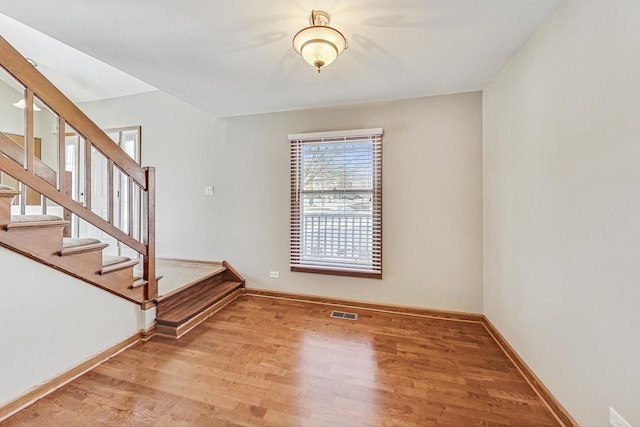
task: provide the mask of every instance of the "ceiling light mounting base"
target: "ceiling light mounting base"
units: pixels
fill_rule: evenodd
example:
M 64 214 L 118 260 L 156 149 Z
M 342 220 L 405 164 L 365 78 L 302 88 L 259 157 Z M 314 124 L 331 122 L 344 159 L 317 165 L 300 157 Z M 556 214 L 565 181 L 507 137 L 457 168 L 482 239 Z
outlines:
M 315 26 L 329 26 L 330 22 L 330 17 L 328 13 L 324 11 L 320 10 L 312 10 L 309 21 L 310 25 Z

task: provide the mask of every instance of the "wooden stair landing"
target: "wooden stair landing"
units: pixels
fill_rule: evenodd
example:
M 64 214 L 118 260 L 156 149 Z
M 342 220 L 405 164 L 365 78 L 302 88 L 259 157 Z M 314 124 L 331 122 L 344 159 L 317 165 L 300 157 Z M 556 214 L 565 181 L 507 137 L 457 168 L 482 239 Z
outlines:
M 176 260 L 157 259 L 157 272 L 163 276 L 162 283 L 165 289 L 159 289 L 160 296 L 156 301 L 157 310 L 156 319 L 156 333 L 175 338 L 179 338 L 235 299 L 242 291 L 245 285 L 245 280 L 227 262 L 215 263 L 195 262 Z

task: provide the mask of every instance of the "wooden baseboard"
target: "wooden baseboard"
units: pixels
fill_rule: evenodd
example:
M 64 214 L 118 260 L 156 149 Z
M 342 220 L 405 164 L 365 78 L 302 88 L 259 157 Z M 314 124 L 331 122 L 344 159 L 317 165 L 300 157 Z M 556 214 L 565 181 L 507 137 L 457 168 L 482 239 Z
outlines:
M 549 390 L 535 374 L 492 323 L 488 319 L 485 315 L 483 323 L 488 332 L 515 366 L 556 418 L 564 427 L 578 427 L 578 423 L 574 420 L 566 410 L 552 394 Z
M 267 290 L 249 288 L 245 288 L 245 295 L 280 299 L 341 307 L 372 311 L 431 318 L 476 323 L 484 323 L 484 316 L 480 314 L 413 307 L 408 306 L 377 303 L 335 298 Z
M 113 346 L 91 357 L 85 361 L 58 375 L 31 389 L 14 399 L 0 406 L 0 422 L 68 383 L 109 359 L 140 341 L 142 333 L 136 333 L 136 334 Z
M 155 324 L 149 328 L 145 330 L 141 330 L 140 333 L 140 340 L 145 342 L 149 340 L 156 332 L 156 326 Z
M 159 335 L 178 339 L 206 320 L 208 318 L 223 308 L 234 300 L 243 293 L 243 288 L 239 288 L 234 291 L 200 313 L 177 327 L 158 324 L 155 327 L 155 333 Z

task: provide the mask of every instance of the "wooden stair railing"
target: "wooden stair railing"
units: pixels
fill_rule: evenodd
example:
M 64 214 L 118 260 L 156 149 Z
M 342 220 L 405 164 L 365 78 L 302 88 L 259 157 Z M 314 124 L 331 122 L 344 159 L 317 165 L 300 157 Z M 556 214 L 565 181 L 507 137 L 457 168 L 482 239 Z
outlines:
M 0 66 L 25 88 L 25 140 L 24 149 L 17 153 L 11 139 L 0 133 L 0 170 L 52 201 L 136 251 L 142 256 L 143 278 L 146 282 L 144 294 L 144 300 L 157 298 L 157 287 L 155 265 L 155 167 L 140 167 L 130 156 L 115 143 L 75 105 L 4 39 L 0 36 Z M 84 143 L 86 192 L 90 194 L 91 166 L 91 147 L 100 152 L 108 161 L 107 178 L 109 199 L 107 219 L 91 211 L 91 197 L 87 196 L 85 205 L 71 198 L 68 180 L 64 173 L 58 173 L 37 159 L 34 148 L 34 115 L 33 106 L 34 96 L 58 117 L 58 160 L 57 171 L 65 171 L 65 130 L 69 128 L 79 135 Z M 133 195 L 136 187 L 143 193 L 141 212 L 132 212 L 131 207 L 127 230 L 114 226 L 113 179 L 114 168 L 122 172 L 127 179 L 129 196 Z M 134 215 L 141 217 L 140 232 L 135 234 L 132 219 Z
M 23 166 L 24 151 L 22 147 L 4 134 L 0 132 L 0 151 L 13 160 Z M 34 174 L 39 177 L 52 186 L 57 186 L 57 172 L 51 168 L 39 159 L 35 157 L 34 166 Z

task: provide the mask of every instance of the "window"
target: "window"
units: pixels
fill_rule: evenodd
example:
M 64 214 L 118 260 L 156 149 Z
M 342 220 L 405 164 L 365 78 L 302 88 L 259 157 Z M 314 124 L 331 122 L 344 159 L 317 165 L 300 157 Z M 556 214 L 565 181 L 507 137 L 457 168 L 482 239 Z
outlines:
M 295 271 L 378 278 L 382 276 L 382 129 L 368 129 L 364 130 L 288 135 L 291 146 L 291 250 L 290 256 L 291 270 Z

